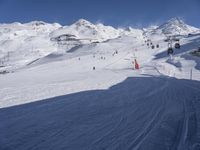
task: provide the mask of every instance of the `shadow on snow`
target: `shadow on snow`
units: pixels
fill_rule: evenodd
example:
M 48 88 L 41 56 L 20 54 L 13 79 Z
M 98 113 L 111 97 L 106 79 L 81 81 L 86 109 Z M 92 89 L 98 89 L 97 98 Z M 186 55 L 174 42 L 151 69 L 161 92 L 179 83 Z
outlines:
M 199 127 L 200 119 L 199 115 L 200 109 L 200 96 L 199 92 L 200 86 L 200 82 L 185 80 L 179 80 L 171 78 L 142 77 L 140 78 L 128 78 L 123 82 L 116 85 L 106 90 L 97 90 L 81 92 L 57 97 L 12 107 L 0 109 L 0 150 L 14 150 L 18 149 L 23 150 L 31 149 L 32 150 L 38 149 L 45 150 L 57 150 L 64 149 L 77 150 L 81 149 L 88 150 L 106 150 L 104 149 L 112 150 L 121 149 L 123 150 L 136 148 L 144 150 L 166 149 L 174 149 L 193 148 L 197 150 L 200 146 L 199 142 Z M 193 87 L 194 89 L 186 87 Z

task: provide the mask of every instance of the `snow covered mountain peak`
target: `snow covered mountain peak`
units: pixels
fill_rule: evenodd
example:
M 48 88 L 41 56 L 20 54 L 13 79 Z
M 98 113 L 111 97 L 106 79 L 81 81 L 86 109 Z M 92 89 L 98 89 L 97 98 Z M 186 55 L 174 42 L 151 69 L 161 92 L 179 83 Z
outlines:
M 174 17 L 176 18 L 172 18 L 165 23 L 172 24 L 177 24 L 175 25 L 185 24 L 185 22 L 183 21 L 184 20 L 179 17 Z
M 177 18 L 173 18 L 169 20 L 160 26 L 156 29 L 156 32 L 160 32 L 166 35 L 184 35 L 198 31 L 199 29 L 196 28 L 192 26 L 188 25 L 180 18 L 176 17 Z
M 77 25 L 81 25 L 79 26 L 83 25 L 85 26 L 90 25 L 94 25 L 92 23 L 84 19 L 80 19 L 76 22 L 74 23 Z
M 42 21 L 34 21 L 27 23 L 27 25 L 36 26 L 42 26 L 48 24 L 46 22 Z
M 84 19 L 81 19 L 71 25 L 60 28 L 51 33 L 51 37 L 55 38 L 58 37 L 65 35 L 72 35 L 72 36 L 76 37 L 76 39 L 83 41 L 81 42 L 89 40 L 90 42 L 93 41 L 106 41 L 104 40 L 112 39 L 118 37 L 120 32 L 116 29 L 110 26 L 106 26 L 102 24 L 94 24 Z
M 0 60 L 4 60 L 9 55 L 9 61 L 4 62 L 4 66 L 12 66 L 16 65 L 18 67 L 28 64 L 33 61 L 41 58 L 53 52 L 66 52 L 75 47 L 89 44 L 93 43 L 97 43 L 106 42 L 112 39 L 119 39 L 125 37 L 130 37 L 138 41 L 142 41 L 145 35 L 146 36 L 153 39 L 154 37 L 157 39 L 166 38 L 166 35 L 172 34 L 175 35 L 180 34 L 184 35 L 195 32 L 200 30 L 196 28 L 186 24 L 179 18 L 173 18 L 168 21 L 160 26 L 151 26 L 150 28 L 142 29 L 136 29 L 131 27 L 123 28 L 116 28 L 99 23 L 94 24 L 84 19 L 81 19 L 71 25 L 63 26 L 57 23 L 48 23 L 41 21 L 34 21 L 27 23 L 17 23 L 19 22 L 8 24 L 0 24 Z
M 79 19 L 79 20 L 70 26 L 71 27 L 77 30 L 77 31 L 80 30 L 84 32 L 84 31 L 89 30 L 96 30 L 96 26 L 92 23 L 84 19 Z

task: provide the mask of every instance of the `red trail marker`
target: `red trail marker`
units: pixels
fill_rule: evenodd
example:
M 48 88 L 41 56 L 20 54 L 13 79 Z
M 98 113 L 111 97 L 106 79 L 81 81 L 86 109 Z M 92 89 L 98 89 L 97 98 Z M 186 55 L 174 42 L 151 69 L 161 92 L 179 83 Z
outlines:
M 140 68 L 138 63 L 136 59 L 135 60 L 135 69 L 139 70 L 139 68 Z

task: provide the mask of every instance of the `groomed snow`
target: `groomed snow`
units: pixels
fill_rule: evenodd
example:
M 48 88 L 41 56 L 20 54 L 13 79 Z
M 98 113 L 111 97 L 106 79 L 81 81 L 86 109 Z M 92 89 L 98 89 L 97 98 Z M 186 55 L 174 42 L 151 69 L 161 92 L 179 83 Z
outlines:
M 4 62 L 0 68 L 0 72 L 5 70 L 11 72 L 6 74 L 0 74 L 0 149 L 18 150 L 37 149 L 59 150 L 64 149 L 77 150 L 81 149 L 90 150 L 115 150 L 119 149 L 150 150 L 170 149 L 185 150 L 196 150 L 200 149 L 200 64 L 199 57 L 191 55 L 192 51 L 196 50 L 200 44 L 200 34 L 184 35 L 179 36 L 182 49 L 175 49 L 172 57 L 167 55 L 168 44 L 163 40 L 167 37 L 150 29 L 140 30 L 131 28 L 123 29 L 117 29 L 99 24 L 95 25 L 82 19 L 72 25 L 63 27 L 58 24 L 49 24 L 42 22 L 4 24 L 0 26 L 3 32 L 0 36 L 0 55 Z M 159 44 L 159 48 L 152 49 L 144 42 L 150 38 L 153 45 Z M 61 33 L 65 34 L 66 41 L 57 41 L 51 39 L 58 37 Z M 133 62 L 136 59 L 140 66 L 140 70 L 135 70 Z M 76 38 L 72 46 L 72 35 L 67 41 L 69 30 Z M 176 22 L 172 25 L 180 27 L 176 19 L 168 22 Z M 98 32 L 92 36 L 90 35 L 94 30 Z M 9 55 L 9 59 L 4 56 Z

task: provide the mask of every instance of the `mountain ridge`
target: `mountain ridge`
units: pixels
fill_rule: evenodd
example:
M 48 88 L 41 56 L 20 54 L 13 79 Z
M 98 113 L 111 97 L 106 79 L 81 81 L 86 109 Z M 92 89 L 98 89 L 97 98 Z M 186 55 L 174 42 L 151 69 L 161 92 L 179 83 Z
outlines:
M 60 52 L 65 53 L 69 50 L 74 47 L 83 45 L 87 44 L 107 42 L 105 41 L 109 40 L 127 36 L 131 36 L 134 40 L 143 41 L 145 35 L 149 38 L 153 37 L 155 35 L 160 38 L 162 36 L 164 39 L 166 35 L 172 34 L 173 35 L 182 34 L 186 35 L 191 33 L 198 32 L 200 33 L 199 29 L 188 25 L 185 22 L 178 18 L 172 18 L 163 24 L 157 27 L 148 28 L 144 29 L 139 29 L 130 27 L 122 28 L 116 28 L 99 23 L 94 24 L 84 19 L 80 19 L 74 23 L 70 25 L 63 26 L 57 23 L 48 23 L 41 21 L 33 21 L 28 23 L 22 24 L 18 22 L 13 23 L 9 24 L 0 24 L 0 66 L 3 61 L 9 56 L 11 61 L 6 62 L 6 66 L 10 65 L 11 66 L 16 65 L 26 64 L 55 52 Z

